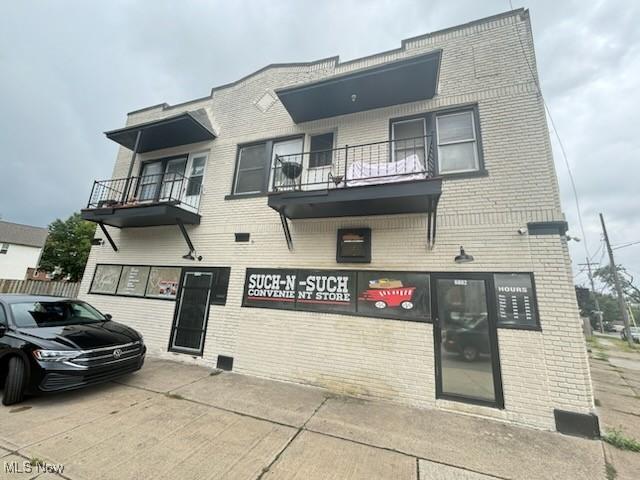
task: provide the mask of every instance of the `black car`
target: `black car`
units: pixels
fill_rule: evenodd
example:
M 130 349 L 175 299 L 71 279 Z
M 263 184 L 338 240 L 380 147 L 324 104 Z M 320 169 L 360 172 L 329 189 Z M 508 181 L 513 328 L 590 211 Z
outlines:
M 477 360 L 481 354 L 488 354 L 490 350 L 488 331 L 488 322 L 486 314 L 472 320 L 465 324 L 453 326 L 445 330 L 443 338 L 443 346 L 447 352 L 456 353 L 460 354 L 464 360 L 471 362 Z
M 10 405 L 20 402 L 24 395 L 76 389 L 92 384 L 108 381 L 125 374 L 139 370 L 143 366 L 146 350 L 142 336 L 133 329 L 113 321 L 110 315 L 101 313 L 86 302 L 56 297 L 0 294 L 0 389 L 4 384 L 3 405 Z

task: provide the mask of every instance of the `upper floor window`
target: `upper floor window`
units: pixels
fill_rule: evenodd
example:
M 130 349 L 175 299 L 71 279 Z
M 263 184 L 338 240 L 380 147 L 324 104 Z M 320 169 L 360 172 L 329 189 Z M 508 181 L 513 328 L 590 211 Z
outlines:
M 393 157 L 392 161 L 398 161 L 407 159 L 415 154 L 424 166 L 426 145 L 426 120 L 424 117 L 414 119 L 396 121 L 392 123 Z
M 281 162 L 302 163 L 303 137 L 293 139 L 279 140 L 271 140 L 256 144 L 241 146 L 238 152 L 234 184 L 232 193 L 238 195 L 266 193 L 273 180 L 273 175 L 282 175 Z
M 334 134 L 332 132 L 323 134 L 311 136 L 310 143 L 309 168 L 315 168 L 329 166 L 332 164 L 332 150 L 334 146 Z
M 9 244 L 7 243 L 3 243 L 1 244 L 0 245 L 0 254 L 7 254 L 9 248 Z
M 436 115 L 437 131 L 438 157 L 438 170 L 440 174 L 445 174 L 469 172 L 479 170 L 479 161 L 475 121 L 473 109 L 454 113 Z

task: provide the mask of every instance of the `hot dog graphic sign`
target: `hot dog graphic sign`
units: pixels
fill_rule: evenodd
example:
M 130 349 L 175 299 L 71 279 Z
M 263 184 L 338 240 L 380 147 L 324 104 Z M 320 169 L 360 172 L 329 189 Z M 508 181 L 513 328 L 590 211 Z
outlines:
M 391 308 L 395 308 L 399 307 L 405 310 L 410 310 L 414 308 L 413 297 L 416 287 L 404 287 L 403 282 L 395 279 L 382 278 L 369 281 L 369 288 L 361 293 L 359 297 L 359 301 L 367 301 L 372 302 L 375 307 L 379 309 Z

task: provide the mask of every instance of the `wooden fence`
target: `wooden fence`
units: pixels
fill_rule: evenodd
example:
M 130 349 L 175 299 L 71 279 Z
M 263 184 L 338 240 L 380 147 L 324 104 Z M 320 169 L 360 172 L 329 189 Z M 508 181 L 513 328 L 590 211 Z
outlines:
M 80 283 L 71 282 L 49 281 L 21 280 L 14 280 L 0 279 L 0 293 L 13 293 L 56 296 L 72 298 L 76 298 L 78 294 Z

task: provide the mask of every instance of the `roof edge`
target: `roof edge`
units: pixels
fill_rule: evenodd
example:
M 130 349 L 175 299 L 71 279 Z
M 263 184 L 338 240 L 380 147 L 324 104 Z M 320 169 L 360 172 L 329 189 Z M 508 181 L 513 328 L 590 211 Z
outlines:
M 244 76 L 237 80 L 211 88 L 209 95 L 171 105 L 165 102 L 127 112 L 127 116 L 159 108 L 163 111 L 170 109 L 182 107 L 189 104 L 194 103 L 213 98 L 214 92 L 235 86 L 267 70 L 275 68 L 313 66 L 333 61 L 334 67 L 352 64 L 368 59 L 384 55 L 405 51 L 408 43 L 440 35 L 494 21 L 500 19 L 521 14 L 528 15 L 528 9 L 521 7 L 516 9 L 511 10 L 474 20 L 461 24 L 403 39 L 402 38 L 400 47 L 341 62 L 339 55 L 328 57 L 322 59 L 306 62 L 286 62 L 269 64 Z

